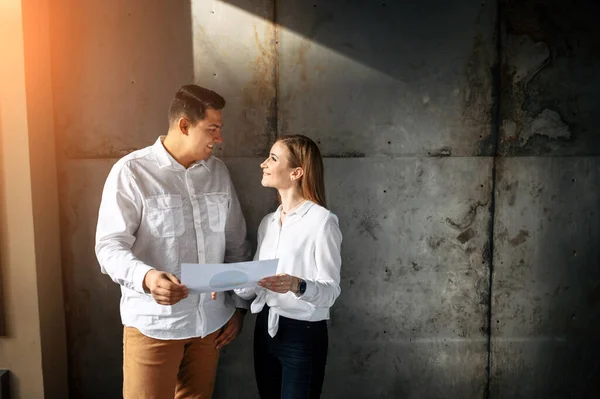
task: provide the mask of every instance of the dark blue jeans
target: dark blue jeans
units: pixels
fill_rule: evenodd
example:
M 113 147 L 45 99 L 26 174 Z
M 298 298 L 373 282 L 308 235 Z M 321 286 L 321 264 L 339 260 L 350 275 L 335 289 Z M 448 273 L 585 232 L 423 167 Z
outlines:
M 269 308 L 266 306 L 257 316 L 254 341 L 254 353 L 255 373 L 259 392 L 261 399 L 316 399 L 320 398 L 324 377 L 328 346 L 328 335 L 326 321 L 311 322 L 301 321 L 280 316 L 278 332 L 274 338 L 270 337 L 267 330 Z

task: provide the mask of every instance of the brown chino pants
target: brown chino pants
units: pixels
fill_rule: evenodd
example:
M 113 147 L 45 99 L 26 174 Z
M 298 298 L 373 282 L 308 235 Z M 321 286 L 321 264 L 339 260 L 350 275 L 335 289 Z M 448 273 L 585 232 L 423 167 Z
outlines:
M 203 338 L 194 338 L 178 340 L 162 340 L 149 338 L 133 327 L 124 327 L 123 338 L 123 399 L 185 399 L 210 399 L 213 392 L 219 357 L 219 352 L 215 346 L 215 340 L 221 330 L 215 332 Z

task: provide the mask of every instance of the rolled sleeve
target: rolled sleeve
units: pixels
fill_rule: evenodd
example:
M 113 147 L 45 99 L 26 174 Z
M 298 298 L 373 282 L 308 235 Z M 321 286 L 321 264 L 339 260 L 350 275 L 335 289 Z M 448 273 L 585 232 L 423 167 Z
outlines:
M 250 305 L 248 301 L 250 298 L 245 299 L 243 295 L 238 295 L 237 291 L 235 292 L 231 291 L 231 296 L 234 302 L 236 308 L 245 309 L 249 309 Z
M 134 255 L 131 249 L 136 239 L 135 234 L 139 226 L 141 218 L 141 199 L 134 187 L 125 165 L 117 163 L 110 172 L 105 184 L 98 216 L 95 252 L 102 272 L 109 275 L 113 281 L 127 288 L 144 294 L 143 285 L 143 279 L 147 272 L 153 268 L 140 260 Z
M 342 235 L 338 224 L 338 220 L 336 216 L 330 213 L 323 225 L 319 230 L 316 241 L 315 250 L 315 260 L 318 271 L 315 279 L 306 279 L 306 292 L 297 298 L 311 304 L 316 307 L 331 307 L 341 293 L 340 282 L 341 258 L 341 249 Z
M 310 280 L 305 280 L 306 284 L 306 289 L 303 295 L 299 296 L 299 298 L 308 302 L 316 297 L 317 293 L 317 286 L 315 282 Z
M 147 293 L 143 287 L 143 282 L 146 275 L 149 271 L 154 270 L 154 268 L 150 266 L 144 264 L 140 262 L 134 269 L 133 276 L 134 290 L 140 293 Z
M 248 301 L 254 299 L 256 296 L 255 288 L 253 287 L 249 287 L 247 288 L 235 289 L 234 292 L 238 298 L 240 298 L 243 300 Z M 235 302 L 235 298 L 234 296 L 234 300 Z M 237 304 L 236 302 L 236 306 L 237 308 Z

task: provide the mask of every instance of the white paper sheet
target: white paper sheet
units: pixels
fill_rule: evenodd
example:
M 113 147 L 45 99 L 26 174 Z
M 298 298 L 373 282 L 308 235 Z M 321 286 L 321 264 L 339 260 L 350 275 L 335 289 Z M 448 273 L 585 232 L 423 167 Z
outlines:
M 259 280 L 265 277 L 272 276 L 276 274 L 278 259 L 271 260 L 255 261 L 223 264 L 193 264 L 185 263 L 181 265 L 181 283 L 185 285 L 191 293 L 221 292 L 239 288 L 252 287 L 256 286 Z

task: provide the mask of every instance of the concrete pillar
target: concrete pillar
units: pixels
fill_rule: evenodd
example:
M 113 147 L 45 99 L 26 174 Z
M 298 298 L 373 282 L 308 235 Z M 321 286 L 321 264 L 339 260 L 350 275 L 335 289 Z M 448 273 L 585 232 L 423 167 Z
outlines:
M 10 369 L 12 376 L 12 398 L 68 398 L 64 311 L 61 266 L 58 206 L 50 64 L 50 51 L 47 2 L 43 0 L 5 0 L 0 5 L 0 36 L 2 55 L 0 59 L 0 203 L 0 271 L 2 275 L 2 313 L 5 327 L 0 343 L 0 368 Z

